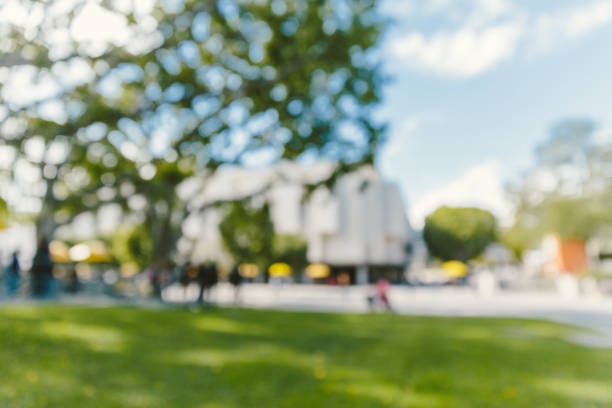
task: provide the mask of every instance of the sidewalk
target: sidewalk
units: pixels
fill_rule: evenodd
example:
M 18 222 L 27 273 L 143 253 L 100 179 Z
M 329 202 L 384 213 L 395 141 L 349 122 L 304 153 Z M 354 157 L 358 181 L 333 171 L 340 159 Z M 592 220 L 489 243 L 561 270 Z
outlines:
M 575 333 L 569 340 L 585 346 L 612 348 L 612 298 L 600 297 L 588 297 L 564 298 L 553 292 L 519 292 L 503 291 L 487 297 L 481 296 L 471 288 L 457 287 L 430 288 L 398 286 L 391 288 L 389 298 L 395 312 L 402 315 L 456 317 L 493 317 L 542 319 L 584 328 L 589 330 Z M 369 311 L 366 299 L 371 290 L 368 286 L 337 287 L 306 285 L 288 285 L 281 287 L 253 284 L 242 288 L 240 305 L 245 307 L 324 312 L 365 313 Z M 213 295 L 213 299 L 220 304 L 229 305 L 234 304 L 232 288 L 227 285 L 220 285 Z
M 434 288 L 395 286 L 390 289 L 389 298 L 396 313 L 408 315 L 435 316 L 542 318 L 572 324 L 612 331 L 612 298 L 591 296 L 590 297 L 564 298 L 553 292 L 523 292 L 501 291 L 491 296 L 483 297 L 470 288 L 462 287 L 448 287 Z M 262 284 L 243 285 L 240 294 L 240 305 L 245 307 L 313 311 L 360 313 L 368 312 L 367 296 L 372 292 L 369 286 L 353 286 L 347 287 L 312 285 L 290 285 L 278 286 Z M 211 294 L 212 301 L 224 305 L 234 305 L 233 288 L 226 284 L 220 284 Z M 183 298 L 183 288 L 177 286 L 166 289 L 164 296 L 168 302 L 192 301 L 197 296 L 195 287 L 187 288 L 187 299 Z
M 464 287 L 448 287 L 434 288 L 395 286 L 390 289 L 389 298 L 395 312 L 402 315 L 456 317 L 493 317 L 543 319 L 585 328 L 596 332 L 579 334 L 573 341 L 592 347 L 612 347 L 612 298 L 600 297 L 590 297 L 564 298 L 553 292 L 520 292 L 502 291 L 487 297 L 480 296 L 473 289 Z M 314 285 L 294 285 L 246 284 L 241 287 L 239 304 L 235 303 L 233 287 L 223 282 L 212 290 L 208 300 L 223 306 L 237 306 L 250 308 L 343 313 L 369 313 L 367 298 L 373 289 L 367 286 L 354 286 L 346 287 Z M 123 305 L 157 308 L 172 304 L 193 303 L 197 297 L 198 291 L 197 285 L 189 286 L 186 290 L 178 284 L 166 288 L 162 294 L 167 304 L 144 298 L 114 298 L 102 296 L 64 296 L 55 300 L 46 301 L 18 300 L 14 301 L 4 300 L 0 304 L 30 304 L 34 302 L 88 305 L 100 307 Z

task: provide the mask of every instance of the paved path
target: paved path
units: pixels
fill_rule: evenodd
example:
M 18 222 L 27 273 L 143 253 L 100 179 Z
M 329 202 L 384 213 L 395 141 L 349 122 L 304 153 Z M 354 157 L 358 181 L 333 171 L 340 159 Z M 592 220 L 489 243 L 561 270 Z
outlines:
M 558 294 L 550 292 L 500 292 L 490 296 L 481 296 L 472 289 L 451 287 L 435 288 L 392 287 L 389 297 L 394 310 L 397 314 L 423 316 L 506 317 L 544 319 L 589 329 L 577 332 L 569 340 L 588 346 L 612 348 L 612 298 L 602 297 L 561 298 Z M 336 287 L 313 285 L 289 285 L 281 286 L 258 284 L 248 284 L 241 287 L 239 306 L 252 308 L 347 313 L 365 313 L 370 311 L 366 300 L 372 289 L 366 286 Z M 119 300 L 107 297 L 62 297 L 59 302 L 104 306 L 120 304 L 133 304 L 148 307 L 165 307 L 160 303 L 147 300 Z M 164 290 L 164 300 L 173 303 L 192 303 L 196 298 L 199 290 L 194 284 L 185 290 L 178 284 Z M 235 304 L 233 288 L 227 284 L 221 284 L 209 295 L 212 302 L 227 306 Z
M 544 319 L 588 329 L 587 331 L 578 332 L 569 340 L 592 347 L 612 347 L 612 298 L 600 297 L 586 297 L 564 298 L 553 292 L 499 292 L 490 296 L 481 296 L 472 289 L 451 287 L 433 288 L 393 287 L 389 295 L 390 301 L 396 313 L 407 315 L 429 316 L 506 317 Z M 306 285 L 294 285 L 280 286 L 253 284 L 242 287 L 240 295 L 240 304 L 244 307 L 328 312 L 364 313 L 369 311 L 367 297 L 373 290 L 367 286 L 337 287 Z M 234 294 L 230 285 L 220 285 L 211 296 L 216 303 L 227 305 L 234 304 Z M 169 300 L 180 301 L 181 297 L 169 298 L 183 294 L 183 288 L 171 288 L 165 293 Z M 190 288 L 191 296 L 195 296 L 195 288 Z

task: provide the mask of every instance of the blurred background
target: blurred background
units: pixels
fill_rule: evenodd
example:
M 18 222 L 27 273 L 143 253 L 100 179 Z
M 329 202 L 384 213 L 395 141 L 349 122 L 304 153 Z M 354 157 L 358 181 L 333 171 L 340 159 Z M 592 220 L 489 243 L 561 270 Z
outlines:
M 204 293 L 216 285 L 267 284 L 333 286 L 361 286 L 380 282 L 413 287 L 459 287 L 487 294 L 509 291 L 543 291 L 572 297 L 605 295 L 612 291 L 612 153 L 607 73 L 612 61 L 600 48 L 612 36 L 612 5 L 608 1 L 531 3 L 499 0 L 414 2 L 410 1 L 242 2 L 152 1 L 5 1 L 0 5 L 0 136 L 0 259 L 5 269 L 2 296 L 62 296 L 82 294 L 116 297 L 151 297 L 173 302 L 204 300 Z

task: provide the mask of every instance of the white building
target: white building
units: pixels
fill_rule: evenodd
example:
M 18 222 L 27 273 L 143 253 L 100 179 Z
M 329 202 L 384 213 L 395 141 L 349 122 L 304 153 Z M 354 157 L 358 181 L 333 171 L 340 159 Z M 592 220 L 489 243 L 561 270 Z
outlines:
M 199 191 L 190 201 L 194 210 L 206 208 L 208 204 L 222 200 L 229 200 L 261 193 L 262 199 L 270 203 L 272 220 L 277 234 L 304 235 L 308 245 L 308 261 L 330 264 L 333 274 L 348 273 L 352 282 L 365 283 L 383 274 L 394 280 L 401 280 L 408 260 L 407 248 L 412 240 L 413 233 L 407 218 L 403 201 L 396 186 L 383 181 L 373 167 L 365 167 L 360 170 L 342 177 L 331 192 L 323 187 L 315 191 L 308 200 L 303 200 L 304 185 L 325 179 L 334 168 L 328 162 L 305 166 L 293 163 L 283 163 L 273 167 L 261 169 L 227 168 L 221 170 L 205 183 L 201 180 L 185 188 Z M 199 212 L 195 211 L 187 225 L 185 234 L 196 241 L 193 253 L 196 261 L 214 258 L 218 259 L 221 248 L 221 241 L 217 228 L 222 216 L 218 209 L 210 209 Z

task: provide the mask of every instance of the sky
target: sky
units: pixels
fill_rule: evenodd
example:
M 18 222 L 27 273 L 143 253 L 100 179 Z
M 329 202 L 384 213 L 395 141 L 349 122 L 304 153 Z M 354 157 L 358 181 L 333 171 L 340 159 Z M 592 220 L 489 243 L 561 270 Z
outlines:
M 382 58 L 392 81 L 386 88 L 381 114 L 389 123 L 388 141 L 378 159 L 378 166 L 385 179 L 398 183 L 406 200 L 409 217 L 414 227 L 422 227 L 424 217 L 441 205 L 476 205 L 493 211 L 503 224 L 511 222 L 512 209 L 504 194 L 505 184 L 517 178 L 532 165 L 535 147 L 546 140 L 550 127 L 559 120 L 570 118 L 590 118 L 599 123 L 601 137 L 607 138 L 612 124 L 612 53 L 608 52 L 612 39 L 612 0 L 387 0 L 382 3 L 382 11 L 394 19 L 382 42 Z

